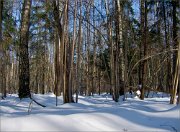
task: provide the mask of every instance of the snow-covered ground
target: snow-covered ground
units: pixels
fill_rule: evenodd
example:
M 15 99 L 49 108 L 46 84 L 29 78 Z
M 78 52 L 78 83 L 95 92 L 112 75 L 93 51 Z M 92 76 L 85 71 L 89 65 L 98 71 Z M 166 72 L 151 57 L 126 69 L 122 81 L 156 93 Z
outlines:
M 165 97 L 157 96 L 157 93 L 155 97 L 147 98 L 143 101 L 138 99 L 137 97 L 129 98 L 125 102 L 119 101 L 121 102 L 116 103 L 112 100 L 110 96 L 106 96 L 105 94 L 100 96 L 96 95 L 93 97 L 87 97 L 79 96 L 79 103 L 62 104 L 62 97 L 58 97 L 58 107 L 55 106 L 55 97 L 53 94 L 49 94 L 43 95 L 37 94 L 33 96 L 37 101 L 47 106 L 46 108 L 41 107 L 34 103 L 33 102 L 31 110 L 28 114 L 29 105 L 31 101 L 28 99 L 23 99 L 21 102 L 16 95 L 9 95 L 5 100 L 1 100 L 0 105 L 0 131 L 139 131 L 145 132 L 148 131 L 159 131 L 163 132 L 166 131 L 172 131 L 180 132 L 180 110 L 179 106 L 171 105 L 169 103 L 169 97 Z

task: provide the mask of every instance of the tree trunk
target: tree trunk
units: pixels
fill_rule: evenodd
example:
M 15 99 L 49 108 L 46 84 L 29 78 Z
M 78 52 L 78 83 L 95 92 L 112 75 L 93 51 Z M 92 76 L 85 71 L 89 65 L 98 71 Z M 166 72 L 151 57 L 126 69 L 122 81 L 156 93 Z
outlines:
M 176 97 L 178 86 L 179 81 L 180 67 L 180 63 L 179 65 L 180 61 L 180 45 L 177 47 L 179 47 L 178 50 L 178 56 L 176 60 L 176 64 L 174 76 L 173 83 L 173 90 L 170 101 L 170 104 L 176 104 Z M 179 102 L 178 103 L 179 105 Z
M 3 64 L 4 62 L 3 57 L 4 59 L 3 55 L 4 56 L 3 54 L 1 58 L 0 56 L 0 73 L 1 71 L 0 75 L 1 73 L 1 78 L 0 79 L 1 79 L 0 82 L 1 80 L 0 88 L 1 86 L 0 91 L 0 93 L 4 93 L 4 87 L 5 89 L 4 84 L 4 69 L 3 71 L 4 65 Z M 2 38 L 2 18 L 3 4 L 3 0 L 0 0 L 0 52 L 3 53 L 3 49 Z M 3 94 L 2 97 L 3 99 Z
M 57 81 L 58 85 L 59 83 L 60 85 L 63 89 L 63 98 L 64 103 L 68 103 L 68 99 L 67 97 L 68 93 L 66 88 L 65 90 L 66 84 L 67 86 L 66 81 L 66 69 L 65 69 L 66 67 L 65 62 L 66 64 L 65 44 L 64 46 L 65 42 L 65 34 L 64 32 L 66 27 L 65 27 L 66 25 L 65 23 L 67 19 L 66 19 L 67 12 L 66 14 L 67 10 L 67 0 L 64 7 L 64 17 L 66 17 L 62 20 L 65 20 L 63 21 L 65 29 L 64 27 L 64 30 L 62 27 L 60 18 L 59 5 L 59 1 L 54 0 L 53 3 L 54 10 L 53 11 L 55 23 L 56 27 L 58 31 L 58 36 L 60 40 L 59 41 L 60 45 L 59 56 L 58 56 L 60 63 L 59 61 L 60 65 L 59 63 L 60 71 L 61 75 L 58 76 L 60 76 L 59 79 L 56 80 L 61 82 L 58 83 Z
M 2 19 L 3 5 L 3 0 L 0 0 L 0 50 L 2 50 L 2 43 L 1 45 L 2 39 Z
M 64 60 L 63 67 L 63 76 L 64 88 L 63 95 L 64 103 L 69 103 L 74 102 L 72 96 L 72 91 L 71 87 L 69 90 L 68 82 L 69 78 L 68 63 L 69 63 L 68 56 L 69 55 L 68 50 L 68 45 L 69 41 L 68 34 L 68 10 L 69 0 L 67 0 L 65 1 L 64 12 L 63 26 L 64 28 L 64 39 L 63 37 L 64 41 L 62 43 L 64 46 L 64 51 L 63 62 Z
M 55 87 L 56 101 L 56 107 L 57 105 L 57 96 L 60 96 L 61 92 L 60 94 L 60 78 L 61 80 L 60 75 L 60 43 L 58 34 L 56 31 L 55 36 L 55 66 L 54 64 L 55 68 Z
M 139 59 L 142 59 L 143 55 L 143 39 L 142 41 L 143 36 L 144 24 L 144 0 L 140 0 L 140 6 L 141 14 L 140 12 L 141 18 L 140 32 L 141 34 L 141 40 L 139 48 L 140 52 L 139 53 Z M 143 62 L 141 62 L 139 63 L 139 67 L 138 71 L 139 69 L 138 74 L 139 83 L 138 86 L 139 90 L 141 90 L 142 86 L 142 72 Z
M 89 97 L 91 95 L 90 80 L 90 66 L 89 68 L 90 60 L 90 41 L 91 41 L 90 37 L 91 39 L 90 34 L 90 23 L 89 25 L 90 19 L 90 3 L 87 8 L 87 45 L 86 49 L 87 47 L 86 52 L 86 80 L 87 94 Z
M 178 99 L 177 104 L 180 104 L 180 71 L 179 72 L 178 79 L 179 77 L 178 81 L 179 79 L 178 84 L 178 88 L 179 90 L 178 93 L 179 91 L 178 95 Z M 179 45 L 178 56 L 178 60 L 179 64 L 178 69 L 180 70 L 180 38 L 179 40 L 179 44 L 178 47 Z
M 92 95 L 93 95 L 95 90 L 93 89 L 95 89 L 95 85 L 96 71 L 96 65 L 95 67 L 96 59 L 96 50 L 97 46 L 95 38 L 96 38 L 96 31 L 94 28 L 93 39 L 93 45 L 94 43 L 93 48 L 93 61 L 92 74 L 93 74 L 92 77 Z M 93 25 L 95 28 L 95 9 L 93 6 Z M 94 0 L 93 3 L 94 5 Z
M 116 0 L 115 3 L 116 12 L 116 16 L 117 16 L 115 21 L 116 27 L 116 47 L 115 51 L 116 49 L 115 56 L 115 78 L 116 82 L 115 83 L 115 101 L 117 102 L 119 98 L 119 94 L 120 92 L 125 90 L 124 81 L 124 76 L 125 68 L 124 61 L 124 57 L 122 35 L 122 28 L 123 30 L 122 25 L 123 27 L 122 20 L 122 11 L 121 4 L 119 0 Z
M 180 54 L 179 51 L 180 53 L 179 49 L 180 51 L 180 46 L 178 46 L 178 40 L 177 42 L 178 37 L 177 32 L 177 21 L 176 12 L 176 8 L 178 3 L 177 1 L 173 1 L 173 45 L 174 49 L 177 49 L 179 47 L 178 51 L 174 51 L 173 58 L 173 80 L 172 85 L 173 83 L 172 89 L 173 89 L 171 94 L 170 104 L 175 104 L 176 102 L 176 96 L 178 87 L 179 73 L 180 72 L 179 65 L 180 65 L 179 62 L 180 64 L 179 59 Z
M 21 26 L 20 33 L 20 37 L 19 54 L 19 98 L 21 99 L 27 97 L 31 97 L 29 85 L 30 80 L 29 65 L 29 58 L 28 47 L 29 29 L 30 14 L 31 6 L 31 0 L 25 0 L 23 5 L 22 14 Z
M 69 66 L 69 73 L 70 71 L 69 76 L 69 89 L 72 89 L 73 85 L 73 81 L 74 77 L 73 75 L 74 71 L 73 73 L 74 67 L 74 52 L 76 41 L 76 24 L 77 10 L 77 0 L 74 0 L 75 7 L 74 8 L 74 13 L 73 28 L 73 36 L 72 45 L 70 50 L 70 54 L 69 59 L 70 57 L 69 61 L 70 65 Z
M 147 43 L 146 39 L 147 35 L 147 2 L 145 0 L 141 0 L 141 25 L 142 23 L 141 27 L 142 25 L 141 32 L 142 32 L 141 36 L 142 34 L 141 39 L 141 44 L 143 43 L 144 50 L 144 54 L 143 54 L 145 58 L 147 55 Z M 144 100 L 144 94 L 147 80 L 146 82 L 146 79 L 147 77 L 146 76 L 147 72 L 146 74 L 147 70 L 147 60 L 145 60 L 143 61 L 142 70 L 142 83 L 141 92 L 140 99 L 143 100 Z
M 171 76 L 171 66 L 170 57 L 170 53 L 167 53 L 167 70 L 166 74 L 167 72 L 166 83 L 166 90 L 171 93 L 173 90 L 171 88 L 171 81 L 172 83 L 171 79 L 172 81 Z M 167 22 L 166 14 L 165 1 L 163 1 L 163 13 L 164 23 L 165 37 L 165 41 L 166 49 L 169 50 L 170 50 L 170 45 L 168 41 L 167 25 L 167 24 L 166 20 Z
M 111 86 L 110 91 L 110 95 L 115 89 L 115 82 L 114 67 L 114 54 L 113 49 L 114 51 L 114 45 L 112 39 L 112 26 L 109 10 L 109 2 L 108 4 L 107 0 L 105 0 L 106 11 L 107 19 L 107 25 L 108 23 L 107 28 L 108 39 L 109 45 L 108 45 L 110 49 L 110 74 L 111 72 L 110 80 Z M 112 96 L 113 98 L 114 101 L 114 95 Z
M 77 56 L 76 71 L 76 104 L 78 101 L 78 97 L 80 86 L 80 79 L 81 81 L 80 76 L 80 50 L 81 48 L 80 49 L 81 43 L 82 40 L 81 39 L 82 35 L 81 37 L 82 32 L 81 34 L 82 24 L 81 26 L 82 22 L 81 21 L 82 17 L 81 19 L 82 15 L 81 17 L 82 13 L 82 9 L 81 8 L 82 4 L 82 0 L 80 0 L 80 8 L 79 6 L 80 10 L 80 14 L 79 25 L 79 34 L 78 39 L 77 50 L 76 48 L 77 52 Z

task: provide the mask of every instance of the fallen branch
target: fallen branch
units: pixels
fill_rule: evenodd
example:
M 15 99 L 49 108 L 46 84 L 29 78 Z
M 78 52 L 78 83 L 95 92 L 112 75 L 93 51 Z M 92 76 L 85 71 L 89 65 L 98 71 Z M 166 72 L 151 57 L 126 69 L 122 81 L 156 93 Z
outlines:
M 42 107 L 47 107 L 45 105 L 41 104 L 31 97 L 30 99 L 36 103 L 38 105 Z

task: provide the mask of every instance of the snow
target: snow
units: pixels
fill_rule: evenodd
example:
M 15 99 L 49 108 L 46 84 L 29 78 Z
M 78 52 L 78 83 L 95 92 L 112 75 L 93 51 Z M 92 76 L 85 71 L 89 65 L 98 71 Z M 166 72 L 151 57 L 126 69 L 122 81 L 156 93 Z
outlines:
M 41 107 L 34 103 L 33 103 L 29 113 L 28 112 L 29 105 L 31 101 L 30 99 L 23 99 L 21 102 L 16 94 L 9 95 L 5 100 L 1 100 L 0 105 L 0 112 L 1 116 L 0 121 L 0 131 L 145 131 L 156 131 L 160 132 L 171 131 L 180 131 L 180 115 L 179 106 L 169 104 L 169 97 L 164 95 L 164 97 L 150 94 L 151 98 L 145 98 L 145 100 L 138 100 L 140 99 L 129 95 L 126 101 L 123 102 L 121 101 L 117 103 L 112 100 L 110 95 L 102 94 L 104 95 L 97 95 L 90 97 L 79 96 L 79 103 L 62 104 L 62 97 L 58 97 L 58 107 L 55 106 L 55 98 L 54 94 L 50 93 L 45 95 L 37 94 L 33 96 L 37 101 L 47 106 L 46 108 Z
M 140 96 L 141 94 L 140 90 L 137 90 L 136 93 L 137 96 Z

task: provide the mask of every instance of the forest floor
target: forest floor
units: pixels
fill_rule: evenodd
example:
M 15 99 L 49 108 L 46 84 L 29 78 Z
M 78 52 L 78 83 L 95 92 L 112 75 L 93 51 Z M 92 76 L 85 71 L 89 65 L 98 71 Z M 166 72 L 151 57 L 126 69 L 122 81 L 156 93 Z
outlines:
M 102 96 L 97 95 L 90 97 L 79 96 L 79 103 L 75 103 L 65 104 L 62 103 L 62 97 L 58 97 L 58 105 L 56 108 L 55 95 L 53 94 L 47 94 L 43 95 L 39 94 L 34 94 L 33 97 L 39 102 L 47 107 L 42 107 L 34 103 L 31 104 L 31 108 L 29 108 L 31 100 L 27 99 L 19 100 L 16 94 L 9 95 L 5 100 L 1 100 L 0 105 L 0 131 L 53 131 L 123 131 L 127 132 L 132 131 L 152 132 L 154 131 L 163 132 L 167 131 L 178 132 L 180 131 L 180 114 L 180 107 L 175 105 L 169 105 L 169 97 L 161 93 L 155 93 L 154 97 L 146 98 L 143 101 L 136 97 L 132 97 L 128 96 L 127 101 L 122 101 L 120 96 L 120 102 L 117 103 L 113 101 L 110 95 L 103 94 Z

